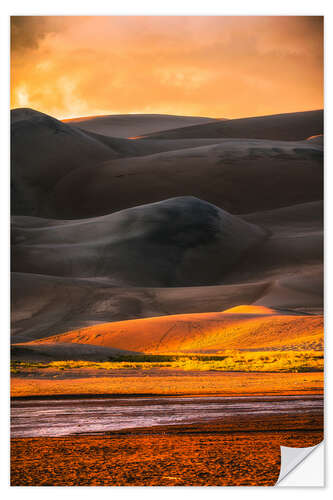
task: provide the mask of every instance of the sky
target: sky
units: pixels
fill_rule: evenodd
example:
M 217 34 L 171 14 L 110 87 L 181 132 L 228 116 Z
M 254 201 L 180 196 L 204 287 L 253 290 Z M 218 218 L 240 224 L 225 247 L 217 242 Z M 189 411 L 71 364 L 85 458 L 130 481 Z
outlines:
M 11 20 L 11 108 L 30 107 L 60 119 L 105 114 L 142 113 L 158 113 L 226 118 L 237 118 L 318 109 L 323 107 L 323 18 L 319 16 L 151 16 L 13 16 Z

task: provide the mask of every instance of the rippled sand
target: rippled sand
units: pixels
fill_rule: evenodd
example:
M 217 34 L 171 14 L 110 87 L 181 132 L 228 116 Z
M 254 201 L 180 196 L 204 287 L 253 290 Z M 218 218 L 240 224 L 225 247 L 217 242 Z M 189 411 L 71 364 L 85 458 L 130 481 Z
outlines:
M 12 440 L 11 481 L 12 486 L 26 485 L 35 486 L 41 485 L 76 486 L 126 486 L 208 486 L 249 485 L 274 485 L 278 478 L 280 466 L 280 444 L 287 446 L 313 446 L 322 440 L 322 431 L 315 430 L 222 433 L 211 425 L 200 428 L 198 426 L 173 432 L 168 428 L 161 428 L 153 433 L 143 430 L 132 433 L 115 433 L 105 436 L 69 436 L 58 438 L 29 438 Z

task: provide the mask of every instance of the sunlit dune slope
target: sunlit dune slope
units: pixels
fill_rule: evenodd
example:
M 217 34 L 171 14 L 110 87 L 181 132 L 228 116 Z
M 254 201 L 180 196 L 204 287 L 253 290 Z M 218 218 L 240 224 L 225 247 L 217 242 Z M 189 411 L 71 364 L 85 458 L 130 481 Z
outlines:
M 318 144 L 323 145 L 324 140 L 324 136 L 321 134 L 317 135 L 314 135 L 306 139 L 308 141 L 312 143 L 314 143 Z
M 12 289 L 12 306 L 11 310 L 12 328 L 12 343 L 25 342 L 101 323 L 175 314 L 210 312 L 225 309 L 239 303 L 250 303 L 261 298 L 270 287 L 268 282 L 254 282 L 249 284 L 188 287 L 116 287 L 103 279 L 99 281 L 76 278 L 67 278 L 28 273 L 12 273 L 11 279 Z M 280 295 L 286 296 L 287 291 Z
M 157 287 L 121 286 L 116 284 L 115 274 L 94 279 L 50 276 L 52 266 L 45 267 L 47 275 L 35 274 L 25 260 L 32 249 L 28 245 L 26 255 L 19 259 L 23 272 L 12 272 L 12 342 L 24 342 L 96 324 L 172 314 L 199 313 L 225 310 L 239 304 L 253 304 L 284 309 L 314 313 L 322 312 L 323 300 L 322 243 L 321 237 L 323 206 L 320 201 L 271 211 L 251 214 L 244 217 L 247 221 L 265 228 L 272 236 L 260 245 L 255 247 L 255 251 L 239 262 L 225 284 L 227 277 L 223 278 L 223 284 L 215 286 Z M 61 234 L 62 223 L 56 220 L 17 216 L 12 219 L 18 236 L 42 233 L 58 226 Z M 211 261 L 213 273 L 216 279 L 216 264 Z M 67 222 L 68 232 L 76 226 Z M 85 230 L 88 238 L 87 225 L 81 225 Z M 12 260 L 13 270 L 17 263 Z M 92 244 L 96 234 L 94 230 Z M 83 247 L 80 252 L 82 258 Z
M 315 110 L 313 111 L 290 113 L 237 119 L 192 126 L 170 130 L 159 133 L 149 134 L 149 137 L 159 138 L 163 139 L 180 138 L 229 137 L 283 140 L 301 140 L 313 135 L 323 133 L 323 110 Z
M 251 350 L 274 349 L 318 349 L 322 348 L 323 326 L 323 317 L 312 315 L 289 315 L 284 313 L 268 312 L 265 307 L 263 314 L 261 307 L 259 312 L 247 305 L 246 313 L 212 313 L 176 315 L 103 324 L 73 331 L 32 342 L 31 344 L 60 343 L 76 343 L 91 344 L 150 353 L 183 352 L 214 352 L 227 349 L 247 349 Z
M 240 305 L 228 309 L 223 311 L 224 314 L 254 314 L 258 315 L 263 314 L 273 315 L 274 314 L 279 314 L 273 309 L 264 306 L 248 305 Z

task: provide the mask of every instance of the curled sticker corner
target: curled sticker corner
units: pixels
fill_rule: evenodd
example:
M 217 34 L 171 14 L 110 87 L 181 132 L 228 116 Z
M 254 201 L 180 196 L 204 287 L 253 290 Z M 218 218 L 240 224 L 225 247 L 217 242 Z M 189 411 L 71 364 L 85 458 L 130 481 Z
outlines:
M 319 443 L 313 446 L 302 448 L 296 448 L 292 447 L 280 446 L 281 454 L 281 459 L 280 472 L 279 476 L 275 485 L 279 485 L 284 478 L 292 471 L 308 456 L 322 443 Z

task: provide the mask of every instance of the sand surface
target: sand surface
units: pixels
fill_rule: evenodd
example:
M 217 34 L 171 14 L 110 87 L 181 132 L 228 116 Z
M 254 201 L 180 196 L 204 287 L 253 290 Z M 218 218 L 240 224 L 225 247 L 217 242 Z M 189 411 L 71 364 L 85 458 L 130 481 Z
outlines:
M 322 289 L 322 202 L 314 202 L 281 209 L 254 213 L 241 217 L 269 234 L 252 252 L 248 252 L 237 262 L 237 266 L 219 278 L 215 271 L 216 265 L 211 253 L 209 259 L 203 261 L 203 269 L 212 271 L 211 277 L 221 283 L 215 286 L 167 287 L 126 287 L 123 282 L 129 278 L 129 269 L 125 267 L 125 273 L 121 274 L 118 267 L 116 275 L 87 278 L 50 276 L 50 272 L 56 274 L 61 256 L 71 275 L 76 267 L 69 267 L 67 258 L 78 247 L 69 243 L 64 247 L 66 227 L 71 237 L 71 228 L 85 228 L 81 233 L 89 253 L 80 247 L 81 268 L 86 274 L 89 261 L 95 265 L 90 255 L 98 255 L 99 248 L 108 241 L 113 243 L 106 231 L 112 220 L 102 218 L 101 225 L 104 244 L 94 236 L 97 230 L 94 223 L 82 224 L 45 221 L 39 218 L 15 217 L 14 230 L 19 242 L 13 248 L 13 270 L 17 266 L 25 272 L 12 273 L 12 295 L 13 341 L 18 342 L 36 339 L 86 326 L 113 321 L 180 313 L 220 311 L 236 305 L 256 303 L 277 308 L 305 312 L 322 313 L 323 296 Z M 146 271 L 154 272 L 154 263 L 142 258 L 139 262 L 141 246 L 133 239 L 131 252 L 123 248 L 118 254 L 127 262 L 136 262 L 132 273 L 146 277 Z M 38 240 L 53 237 L 53 244 L 59 245 L 59 256 L 43 243 L 42 249 Z M 31 272 L 30 261 L 32 265 L 37 266 L 47 274 L 35 274 Z M 93 244 L 89 245 L 88 227 L 92 227 Z M 25 245 L 26 238 L 31 238 L 32 245 Z M 161 245 L 156 256 L 160 260 Z M 100 261 L 104 258 L 100 251 Z M 201 252 L 204 260 L 206 254 Z M 166 259 L 170 259 L 169 251 Z
M 191 197 L 179 197 L 152 204 L 139 206 L 102 217 L 73 221 L 61 221 L 57 224 L 44 219 L 35 219 L 22 221 L 22 217 L 13 217 L 12 232 L 12 268 L 14 272 L 27 272 L 38 274 L 80 278 L 108 278 L 115 283 L 133 286 L 183 286 L 216 284 L 240 259 L 243 255 L 266 238 L 267 232 L 259 227 L 197 198 Z
M 68 219 L 97 216 L 146 203 L 150 203 L 178 196 L 193 196 L 209 202 L 232 213 L 246 213 L 277 208 L 322 199 L 322 171 L 323 147 L 319 144 L 303 141 L 296 142 L 284 141 L 240 139 L 225 139 L 217 144 L 116 159 L 106 160 L 97 165 L 85 166 L 62 177 L 50 191 L 46 206 L 41 205 L 39 215 L 50 214 L 53 218 Z
M 323 394 L 323 373 L 318 372 L 304 373 L 262 373 L 222 372 L 185 372 L 181 370 L 174 372 L 159 370 L 146 372 L 137 370 L 110 371 L 106 374 L 83 371 L 79 371 L 74 375 L 65 372 L 56 370 L 52 373 L 34 369 L 32 373 L 23 377 L 19 375 L 11 377 L 11 396 L 16 397 L 28 397 L 99 394 L 106 395 L 124 394 L 153 395 L 207 395 L 286 394 Z
M 278 478 L 280 467 L 280 445 L 295 447 L 313 446 L 321 441 L 323 436 L 321 430 L 313 429 L 313 424 L 303 430 L 225 433 L 214 426 L 197 426 L 183 430 L 171 431 L 167 426 L 153 433 L 149 430 L 119 434 L 113 433 L 107 436 L 82 436 L 55 438 L 37 438 L 13 439 L 11 445 L 12 456 L 11 465 L 11 485 L 78 486 L 189 486 L 274 485 Z
M 35 341 L 34 344 L 65 343 L 92 344 L 147 353 L 192 352 L 217 352 L 229 349 L 251 349 L 263 350 L 268 349 L 291 350 L 321 350 L 323 346 L 323 317 L 318 315 L 268 314 L 225 313 L 213 313 L 167 316 L 163 317 L 108 323 L 85 328 Z
M 309 137 L 322 134 L 322 111 L 280 115 L 242 120 L 215 121 L 199 125 L 200 134 L 177 134 L 171 137 L 130 140 L 88 132 L 35 111 L 23 108 L 12 111 L 12 214 L 27 215 L 65 219 L 99 216 L 145 203 L 149 203 L 177 196 L 196 196 L 234 213 L 244 213 L 322 199 L 322 144 L 317 141 L 306 141 Z M 232 129 L 234 133 L 218 133 L 208 127 L 222 127 Z M 208 145 L 204 145 L 203 140 L 213 141 Z M 259 183 L 261 188 L 259 196 L 256 189 Z M 191 126 L 181 130 L 197 129 Z
M 322 134 L 323 126 L 323 110 L 314 110 L 314 111 L 255 117 L 244 118 L 206 124 L 200 124 L 189 127 L 173 130 L 169 130 L 162 133 L 153 134 L 155 138 L 196 137 L 237 137 L 283 140 L 301 140 L 317 134 Z

